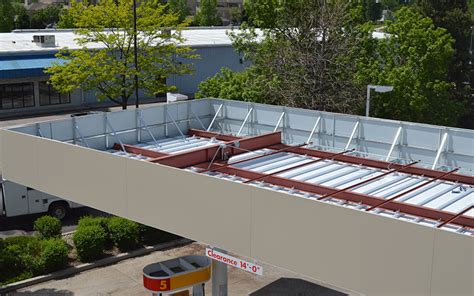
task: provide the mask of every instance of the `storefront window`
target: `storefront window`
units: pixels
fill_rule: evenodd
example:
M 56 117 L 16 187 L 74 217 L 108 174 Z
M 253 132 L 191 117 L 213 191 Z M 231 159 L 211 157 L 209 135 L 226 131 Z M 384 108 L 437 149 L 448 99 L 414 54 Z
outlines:
M 32 82 L 30 83 L 0 84 L 0 109 L 14 109 L 18 108 L 35 107 L 34 86 Z
M 71 102 L 70 93 L 61 93 L 57 91 L 49 84 L 45 81 L 40 81 L 39 84 L 40 104 L 41 106 L 52 105 L 63 104 L 67 104 Z

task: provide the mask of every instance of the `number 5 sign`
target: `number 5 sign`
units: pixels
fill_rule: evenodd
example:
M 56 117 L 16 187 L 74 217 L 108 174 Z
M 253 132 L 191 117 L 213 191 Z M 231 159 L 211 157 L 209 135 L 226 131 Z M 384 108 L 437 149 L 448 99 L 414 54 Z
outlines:
M 261 275 L 263 274 L 263 267 L 262 267 L 251 262 L 245 261 L 235 257 L 231 256 L 210 248 L 206 248 L 206 256 L 213 259 L 226 264 L 246 271 L 254 274 Z

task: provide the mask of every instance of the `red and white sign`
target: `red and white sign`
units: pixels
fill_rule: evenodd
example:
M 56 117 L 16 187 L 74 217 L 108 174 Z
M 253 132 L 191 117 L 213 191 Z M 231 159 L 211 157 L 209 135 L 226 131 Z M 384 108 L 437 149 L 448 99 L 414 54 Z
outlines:
M 263 268 L 260 266 L 250 262 L 246 261 L 240 259 L 209 248 L 206 248 L 206 256 L 217 261 L 224 263 L 233 267 L 238 268 L 243 270 L 254 274 L 261 275 L 263 274 Z

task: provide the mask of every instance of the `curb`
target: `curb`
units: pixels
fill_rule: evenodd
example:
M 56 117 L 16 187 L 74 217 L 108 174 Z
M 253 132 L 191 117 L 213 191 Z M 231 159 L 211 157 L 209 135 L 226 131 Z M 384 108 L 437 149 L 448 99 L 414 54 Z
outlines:
M 113 264 L 121 261 L 135 257 L 146 255 L 156 251 L 180 246 L 191 243 L 193 241 L 191 240 L 184 238 L 147 247 L 146 247 L 126 253 L 122 253 L 115 256 L 102 259 L 90 263 L 86 263 L 48 274 L 39 276 L 10 284 L 4 286 L 0 286 L 0 295 L 6 295 L 5 293 L 36 284 L 48 281 L 55 279 L 67 277 L 81 272 L 95 268 Z

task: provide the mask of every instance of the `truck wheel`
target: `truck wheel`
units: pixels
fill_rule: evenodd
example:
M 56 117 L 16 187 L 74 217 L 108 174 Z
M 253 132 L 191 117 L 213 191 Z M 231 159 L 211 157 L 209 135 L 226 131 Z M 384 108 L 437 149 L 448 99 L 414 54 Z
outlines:
M 61 202 L 57 202 L 50 205 L 49 210 L 49 214 L 54 217 L 58 218 L 59 220 L 63 220 L 66 216 L 68 211 L 68 207 L 67 204 Z

